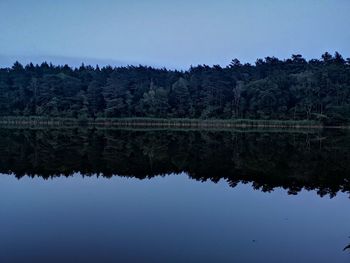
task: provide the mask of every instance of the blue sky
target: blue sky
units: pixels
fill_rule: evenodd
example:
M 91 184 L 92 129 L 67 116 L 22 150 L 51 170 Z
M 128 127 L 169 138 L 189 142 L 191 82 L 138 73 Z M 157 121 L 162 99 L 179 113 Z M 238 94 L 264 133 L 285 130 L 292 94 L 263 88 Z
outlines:
M 199 64 L 217 64 L 226 65 L 235 57 L 244 62 L 253 62 L 258 58 L 267 56 L 288 57 L 294 53 L 301 53 L 307 58 L 317 58 L 325 51 L 338 51 L 346 57 L 350 57 L 350 0 L 223 0 L 213 1 L 179 0 L 175 1 L 159 0 L 138 1 L 134 0 L 99 0 L 52 1 L 44 0 L 0 0 L 0 64 L 5 64 L 14 59 L 50 59 L 58 58 L 62 61 L 85 60 L 105 62 L 112 61 L 128 63 L 135 63 L 182 68 Z

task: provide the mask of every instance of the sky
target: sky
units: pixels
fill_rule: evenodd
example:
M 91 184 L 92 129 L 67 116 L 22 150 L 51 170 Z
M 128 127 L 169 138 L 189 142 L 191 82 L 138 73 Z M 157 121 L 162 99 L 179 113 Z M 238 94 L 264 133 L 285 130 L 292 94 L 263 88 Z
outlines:
M 144 64 L 154 66 L 174 68 L 187 68 L 191 65 L 204 64 L 214 64 L 227 65 L 234 57 L 244 62 L 254 63 L 256 59 L 271 56 L 286 58 L 298 53 L 309 59 L 318 58 L 326 51 L 333 53 L 338 50 L 344 57 L 350 57 L 350 0 L 190 0 L 138 0 L 62 0 L 58 1 L 42 0 L 0 0 L 0 66 L 11 64 L 16 60 L 27 62 L 31 60 L 38 63 L 42 60 L 50 60 L 60 64 L 66 63 L 73 64 L 83 62 L 105 64 Z

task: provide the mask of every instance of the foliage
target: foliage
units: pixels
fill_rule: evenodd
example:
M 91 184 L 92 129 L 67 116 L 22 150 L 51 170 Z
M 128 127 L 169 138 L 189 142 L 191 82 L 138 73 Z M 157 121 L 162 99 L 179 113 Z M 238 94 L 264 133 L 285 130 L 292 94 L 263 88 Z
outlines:
M 255 65 L 241 63 L 235 58 L 227 67 L 199 65 L 186 71 L 159 69 L 143 66 L 133 66 L 114 68 L 109 66 L 101 68 L 81 65 L 78 69 L 67 66 L 55 66 L 45 63 L 38 65 L 31 64 L 24 66 L 17 62 L 10 68 L 0 68 L 0 116 L 33 116 L 75 118 L 83 120 L 90 118 L 123 118 L 127 117 L 229 119 L 244 119 L 315 120 L 334 125 L 350 122 L 350 59 L 345 60 L 338 52 L 333 56 L 326 52 L 320 60 L 314 59 L 307 61 L 300 55 L 293 55 L 290 59 L 282 60 L 272 57 L 257 60 Z

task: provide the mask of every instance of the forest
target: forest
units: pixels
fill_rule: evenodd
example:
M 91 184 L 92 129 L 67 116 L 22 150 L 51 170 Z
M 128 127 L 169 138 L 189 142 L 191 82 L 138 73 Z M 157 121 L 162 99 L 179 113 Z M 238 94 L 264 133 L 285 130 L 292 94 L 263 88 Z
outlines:
M 327 52 L 318 59 L 307 60 L 298 54 L 282 60 L 272 56 L 256 60 L 255 64 L 243 64 L 237 59 L 233 59 L 231 63 L 225 67 L 217 65 L 210 66 L 204 65 L 193 66 L 184 71 L 144 66 L 111 67 L 87 66 L 83 64 L 78 68 L 72 68 L 67 65 L 57 66 L 45 62 L 40 65 L 14 63 L 12 68 L 0 68 L 0 116 L 24 117 L 28 116 L 74 118 L 82 119 L 138 117 L 143 118 L 180 118 L 203 119 L 243 119 L 266 120 L 315 120 L 327 125 L 341 125 L 350 123 L 350 58 L 345 59 L 337 52 L 333 55 Z

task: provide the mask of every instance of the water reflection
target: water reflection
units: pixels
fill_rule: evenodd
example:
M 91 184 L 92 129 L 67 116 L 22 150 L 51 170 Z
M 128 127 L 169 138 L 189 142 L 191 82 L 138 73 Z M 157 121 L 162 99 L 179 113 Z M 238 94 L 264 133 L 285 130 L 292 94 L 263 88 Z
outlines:
M 38 129 L 34 130 L 0 129 L 0 173 L 13 173 L 19 178 L 23 176 L 40 176 L 46 178 L 61 176 L 68 176 L 78 171 L 87 176 L 98 174 L 105 177 L 116 175 L 142 179 L 172 173 L 187 172 L 190 178 L 201 181 L 209 181 L 217 182 L 222 179 L 226 180 L 231 187 L 235 187 L 238 183 L 251 183 L 254 188 L 266 192 L 273 191 L 277 186 L 287 190 L 289 194 L 297 194 L 301 189 L 314 190 L 321 196 L 334 196 L 340 191 L 350 193 L 350 136 L 347 131 L 337 131 L 267 132 L 195 131 L 142 131 L 83 129 Z
M 0 174 L 0 183 L 0 262 L 348 262 L 350 256 L 348 243 L 350 215 L 348 196 L 350 192 L 350 135 L 345 131 L 257 132 L 219 131 L 141 131 L 86 129 L 0 129 Z M 216 183 L 200 184 L 202 180 Z M 324 195 L 336 198 L 318 198 Z
M 346 246 L 343 250 L 344 251 L 349 250 L 350 248 L 350 244 Z
M 342 250 L 348 242 L 350 213 L 348 207 L 349 201 L 345 194 L 338 194 L 334 199 L 320 198 L 313 193 L 303 190 L 296 196 L 288 196 L 281 188 L 269 193 L 253 191 L 249 184 L 238 184 L 233 191 L 225 182 L 203 184 L 187 178 L 185 174 L 156 177 L 151 180 L 140 180 L 115 176 L 108 178 L 92 176 L 83 178 L 78 174 L 67 177 L 58 177 L 51 180 L 45 180 L 40 177 L 24 177 L 19 181 L 13 176 L 0 176 L 0 262 L 250 262 L 348 262 L 350 254 Z

